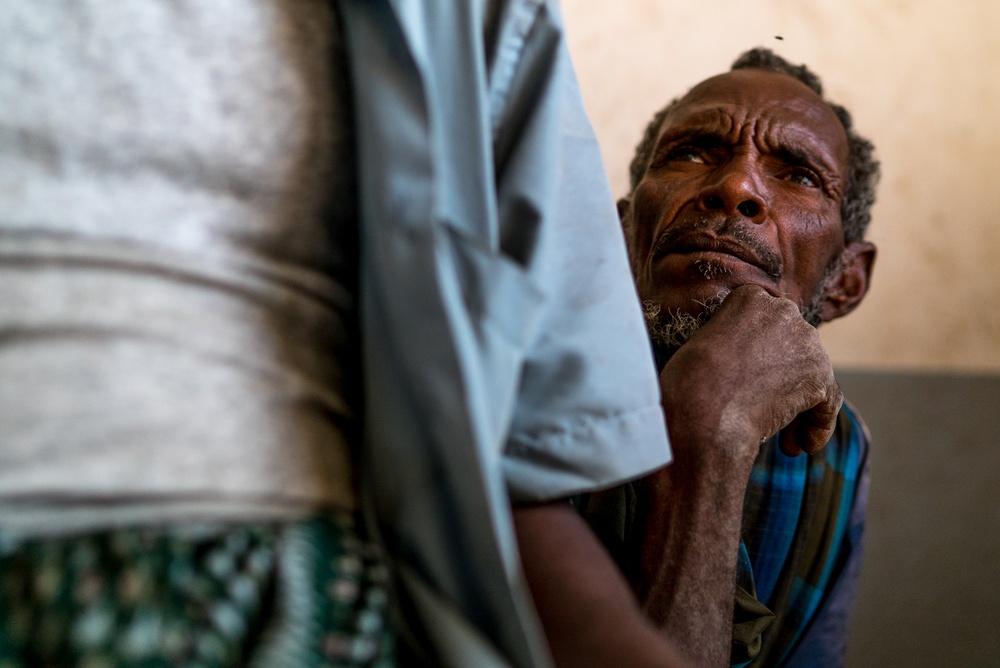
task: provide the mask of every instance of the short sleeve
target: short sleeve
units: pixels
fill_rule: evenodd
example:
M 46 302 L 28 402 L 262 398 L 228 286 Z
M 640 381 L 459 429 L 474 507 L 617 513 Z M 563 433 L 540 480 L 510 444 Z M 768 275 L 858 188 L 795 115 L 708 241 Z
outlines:
M 504 469 L 514 502 L 540 501 L 605 487 L 642 475 L 669 462 L 670 454 L 654 363 L 626 253 L 624 240 L 594 134 L 587 118 L 565 46 L 560 40 L 552 49 L 548 86 L 533 115 L 526 115 L 519 141 L 502 153 L 504 169 L 499 172 L 501 230 L 506 243 L 522 254 L 532 280 L 546 297 L 539 325 L 525 352 L 517 400 L 504 457 Z M 539 238 L 535 256 L 522 253 L 527 244 L 510 232 L 523 223 L 510 215 L 527 211 L 540 224 L 525 231 Z M 557 134 L 550 153 L 532 153 L 531 134 L 540 131 Z M 552 179 L 550 192 L 532 199 L 524 194 L 538 191 L 538 180 Z M 527 86 L 514 86 L 511 95 L 523 94 Z M 525 200 L 545 209 L 536 212 L 524 205 Z M 542 50 L 528 44 L 527 58 Z M 517 110 L 516 100 L 507 108 Z

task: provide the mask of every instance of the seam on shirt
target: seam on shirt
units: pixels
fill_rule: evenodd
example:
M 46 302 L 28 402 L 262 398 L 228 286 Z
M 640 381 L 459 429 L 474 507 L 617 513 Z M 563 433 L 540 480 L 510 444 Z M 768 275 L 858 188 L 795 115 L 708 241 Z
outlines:
M 501 34 L 497 54 L 497 64 L 493 71 L 493 77 L 489 84 L 489 98 L 491 113 L 491 133 L 495 141 L 499 131 L 502 117 L 522 56 L 527 44 L 527 38 L 538 19 L 545 0 L 525 0 L 521 5 L 517 14 L 508 25 L 512 26 L 509 31 Z

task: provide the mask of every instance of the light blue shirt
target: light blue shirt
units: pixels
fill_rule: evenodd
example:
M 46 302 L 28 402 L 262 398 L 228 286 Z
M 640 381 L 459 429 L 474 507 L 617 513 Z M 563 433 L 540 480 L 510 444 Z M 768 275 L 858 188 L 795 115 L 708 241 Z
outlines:
M 412 625 L 436 664 L 463 666 L 545 666 L 549 661 L 518 562 L 509 504 L 556 499 L 633 478 L 668 463 L 670 457 L 654 368 L 612 200 L 563 39 L 558 6 L 546 0 L 345 0 L 342 4 L 355 92 L 361 219 L 361 307 L 366 386 L 364 491 L 401 578 L 401 592 L 418 614 Z

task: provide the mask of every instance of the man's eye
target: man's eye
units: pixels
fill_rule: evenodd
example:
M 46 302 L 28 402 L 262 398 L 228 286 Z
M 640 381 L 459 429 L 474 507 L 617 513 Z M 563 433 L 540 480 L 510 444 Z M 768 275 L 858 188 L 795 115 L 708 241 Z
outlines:
M 791 182 L 812 188 L 819 187 L 820 183 L 819 179 L 810 170 L 799 169 L 791 172 L 786 178 Z
M 669 153 L 666 159 L 673 161 L 689 162 L 701 164 L 705 163 L 704 157 L 698 150 L 687 148 L 679 148 Z

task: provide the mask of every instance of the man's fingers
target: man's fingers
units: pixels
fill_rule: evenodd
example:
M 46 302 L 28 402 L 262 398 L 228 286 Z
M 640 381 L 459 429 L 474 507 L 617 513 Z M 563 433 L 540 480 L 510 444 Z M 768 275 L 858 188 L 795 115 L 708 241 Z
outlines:
M 699 424 L 709 431 L 720 425 L 739 431 L 747 453 L 754 454 L 761 438 L 768 438 L 781 428 L 781 448 L 788 455 L 819 451 L 824 446 L 834 430 L 843 396 L 834 378 L 832 366 L 815 329 L 803 319 L 798 306 L 790 300 L 772 295 L 758 285 L 745 285 L 732 290 L 714 316 L 690 338 L 668 363 L 661 377 L 663 383 L 670 374 L 671 380 L 665 383 L 664 397 L 672 438 L 677 431 L 698 432 Z M 698 406 L 697 416 L 691 410 L 667 409 L 670 396 L 683 406 Z
M 779 443 L 782 452 L 789 456 L 796 456 L 804 452 L 812 454 L 825 447 L 834 431 L 837 419 L 843 400 L 843 393 L 835 383 L 831 385 L 827 399 L 805 412 L 799 414 L 780 434 Z

